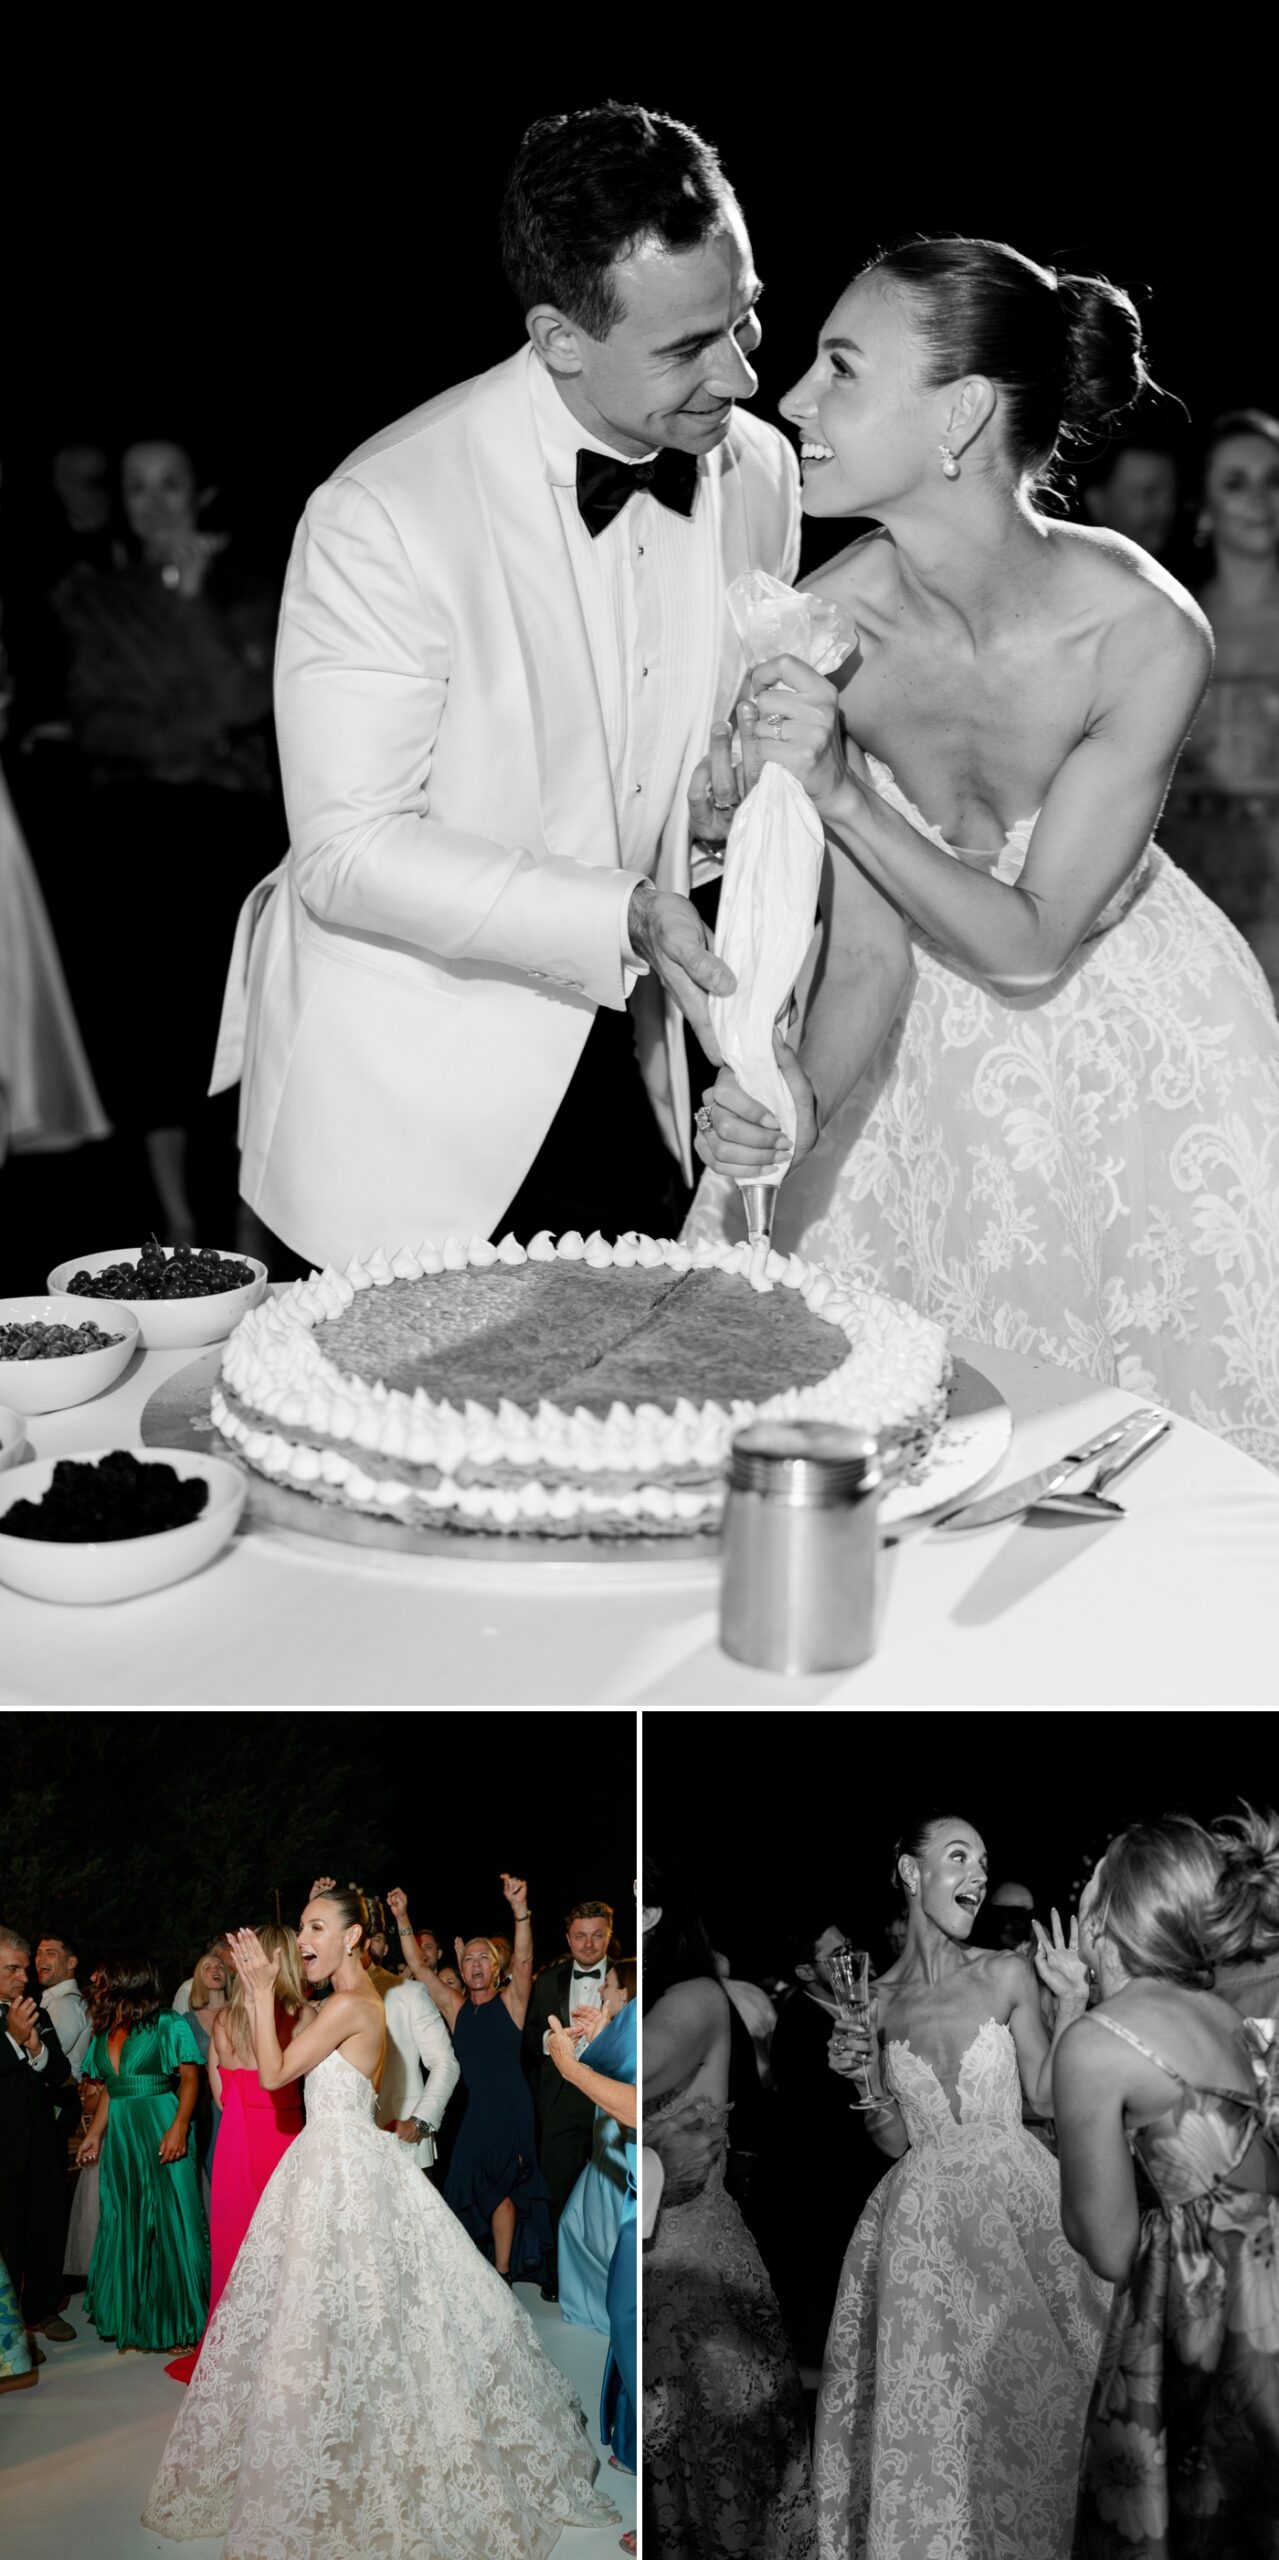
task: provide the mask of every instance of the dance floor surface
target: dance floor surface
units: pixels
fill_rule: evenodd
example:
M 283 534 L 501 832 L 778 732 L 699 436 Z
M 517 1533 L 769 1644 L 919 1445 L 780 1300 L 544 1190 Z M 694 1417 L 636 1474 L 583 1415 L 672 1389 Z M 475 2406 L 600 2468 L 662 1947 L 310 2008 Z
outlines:
M 73 2295 L 66 2315 L 78 2332 L 75 2344 L 47 2344 L 37 2387 L 0 2397 L 0 2547 L 6 2560 L 144 2560 L 181 2551 L 190 2560 L 220 2560 L 223 2543 L 206 2539 L 177 2545 L 148 2531 L 137 2521 L 175 2413 L 180 2388 L 165 2375 L 163 2357 L 117 2351 L 101 2343 L 83 2316 L 80 2295 Z M 607 2342 L 592 2331 L 570 2325 L 527 2284 L 517 2294 L 538 2328 L 541 2342 L 578 2391 L 594 2441 Z M 608 2468 L 602 2452 L 602 2476 L 620 2512 L 619 2524 L 598 2531 L 566 2530 L 555 2549 L 567 2560 L 615 2560 L 621 2531 L 635 2523 L 636 2482 Z M 424 2560 L 431 2546 L 425 2533 L 420 2549 Z

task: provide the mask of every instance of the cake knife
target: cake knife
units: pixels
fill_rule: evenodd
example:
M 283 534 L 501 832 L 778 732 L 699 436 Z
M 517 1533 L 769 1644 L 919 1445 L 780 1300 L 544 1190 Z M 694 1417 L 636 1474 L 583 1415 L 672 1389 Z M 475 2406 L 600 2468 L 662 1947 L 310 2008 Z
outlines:
M 1036 1506 L 1047 1494 L 1059 1491 L 1074 1471 L 1138 1430 L 1144 1432 L 1159 1416 L 1153 1408 L 1140 1408 L 1082 1446 L 1058 1459 L 1055 1463 L 991 1495 L 941 1511 L 928 1525 L 933 1528 L 962 1529 L 985 1527 L 1016 1516 Z

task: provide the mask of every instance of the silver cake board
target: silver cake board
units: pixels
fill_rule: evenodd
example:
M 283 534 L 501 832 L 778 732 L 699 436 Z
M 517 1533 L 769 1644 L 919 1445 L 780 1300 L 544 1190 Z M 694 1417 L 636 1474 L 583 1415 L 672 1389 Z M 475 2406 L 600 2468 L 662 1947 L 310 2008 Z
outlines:
M 346 1546 L 469 1564 L 510 1566 L 514 1561 L 553 1565 L 691 1567 L 704 1573 L 718 1569 L 719 1541 L 715 1533 L 613 1539 L 488 1533 L 469 1529 L 409 1526 L 386 1516 L 350 1510 L 243 1468 L 249 1486 L 244 1523 Z M 887 1490 L 880 1515 L 889 1537 L 946 1503 L 963 1498 L 995 1472 L 1012 1436 L 1009 1408 L 992 1384 L 966 1361 L 954 1359 L 946 1424 L 918 1475 Z M 220 1372 L 224 1346 L 216 1344 L 156 1388 L 143 1410 L 140 1435 L 145 1445 L 186 1449 L 235 1461 L 236 1451 L 213 1430 L 209 1403 Z

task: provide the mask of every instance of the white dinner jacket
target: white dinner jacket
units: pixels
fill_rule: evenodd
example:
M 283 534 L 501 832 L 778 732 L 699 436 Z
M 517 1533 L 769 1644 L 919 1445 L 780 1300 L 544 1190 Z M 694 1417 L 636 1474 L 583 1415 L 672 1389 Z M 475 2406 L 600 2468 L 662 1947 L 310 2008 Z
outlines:
M 612 780 L 595 678 L 564 532 L 535 428 L 528 350 L 445 393 L 365 444 L 311 499 L 296 540 L 283 601 L 277 657 L 277 726 L 291 841 L 289 857 L 241 917 L 212 1090 L 241 1077 L 241 1189 L 269 1226 L 300 1253 L 336 1264 L 432 1236 L 487 1234 L 517 1190 L 562 1100 L 597 1005 L 625 1001 L 620 929 L 635 877 L 621 868 Z M 744 659 L 722 596 L 732 578 L 755 565 L 790 580 L 799 560 L 798 472 L 791 447 L 775 430 L 739 410 L 725 441 L 707 460 L 697 506 L 711 509 L 717 540 L 700 549 L 719 646 L 690 717 L 687 768 L 659 850 L 658 883 L 685 891 L 691 875 L 685 785 L 715 720 L 731 708 Z M 666 1139 L 691 1173 L 688 1082 L 678 1013 L 641 979 L 640 1060 Z
M 417 2115 L 438 2129 L 460 2074 L 449 2031 L 427 1990 L 417 1981 L 396 1984 L 384 1997 L 387 2036 L 383 2074 L 377 2100 L 377 2122 L 384 2127 Z M 413 2157 L 425 2168 L 435 2159 L 435 2141 L 428 2135 L 417 2146 Z

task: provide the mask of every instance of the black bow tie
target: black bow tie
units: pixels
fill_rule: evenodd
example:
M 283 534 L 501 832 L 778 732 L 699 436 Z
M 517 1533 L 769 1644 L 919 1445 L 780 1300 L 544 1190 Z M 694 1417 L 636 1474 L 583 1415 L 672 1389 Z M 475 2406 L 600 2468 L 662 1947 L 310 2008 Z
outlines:
M 698 472 L 696 455 L 664 447 L 647 460 L 634 465 L 591 449 L 578 449 L 575 486 L 579 511 L 593 539 L 606 527 L 638 491 L 650 489 L 658 502 L 688 518 L 693 512 Z
M 600 1979 L 603 1972 L 603 1966 L 592 1969 L 582 1969 L 575 1964 L 573 1970 L 575 1979 Z

